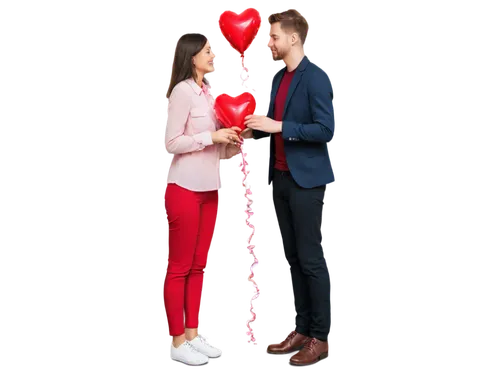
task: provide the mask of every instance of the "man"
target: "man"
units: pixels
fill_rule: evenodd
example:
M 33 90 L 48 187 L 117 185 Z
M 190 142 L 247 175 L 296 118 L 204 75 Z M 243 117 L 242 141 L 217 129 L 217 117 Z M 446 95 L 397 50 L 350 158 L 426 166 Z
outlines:
M 267 116 L 248 115 L 245 120 L 247 129 L 241 133 L 241 137 L 259 139 L 271 136 L 270 149 L 269 183 L 273 182 L 273 199 L 286 256 L 290 265 L 296 312 L 296 328 L 282 343 L 268 346 L 267 353 L 278 354 L 290 353 L 299 350 L 289 361 L 294 365 L 306 365 L 315 363 L 329 355 L 327 338 L 330 328 L 330 284 L 329 275 L 321 244 L 321 225 L 323 200 L 327 183 L 335 181 L 326 144 L 332 139 L 334 133 L 333 94 L 329 78 L 321 69 L 309 61 L 304 53 L 303 46 L 307 35 L 308 23 L 295 9 L 269 16 L 271 27 L 269 44 L 274 60 L 283 60 L 287 66 L 278 72 L 273 79 L 270 105 Z

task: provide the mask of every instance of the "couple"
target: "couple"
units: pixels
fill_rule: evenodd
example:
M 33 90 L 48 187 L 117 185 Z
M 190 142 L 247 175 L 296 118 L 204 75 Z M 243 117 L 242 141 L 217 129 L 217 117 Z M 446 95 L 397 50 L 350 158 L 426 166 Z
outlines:
M 168 177 L 165 199 L 169 228 L 169 253 L 167 273 L 164 286 L 164 298 L 170 334 L 173 338 L 170 358 L 191 365 L 201 365 L 221 355 L 221 351 L 209 344 L 205 338 L 198 334 L 198 319 L 204 270 L 216 220 L 220 184 L 219 159 L 228 159 L 240 153 L 242 139 L 271 137 L 270 146 L 269 183 L 273 182 L 273 199 L 286 257 L 290 265 L 296 312 L 296 327 L 283 342 L 268 346 L 267 352 L 273 354 L 297 353 L 289 359 L 291 365 L 309 365 L 329 356 L 327 338 L 330 328 L 330 286 L 329 275 L 321 244 L 321 226 L 323 202 L 326 184 L 335 181 L 326 145 L 334 133 L 333 94 L 329 76 L 305 57 L 303 47 L 308 29 L 307 21 L 295 9 L 269 16 L 271 27 L 269 44 L 274 60 L 284 60 L 286 66 L 275 75 L 272 85 L 271 99 L 267 116 L 250 115 L 244 120 L 247 127 L 241 134 L 238 127 L 222 128 L 215 116 L 213 108 L 214 103 L 205 74 L 214 71 L 213 60 L 215 56 L 206 38 L 199 34 L 188 34 L 181 37 L 176 47 L 171 81 L 167 96 L 169 100 L 165 145 L 168 152 L 174 154 Z

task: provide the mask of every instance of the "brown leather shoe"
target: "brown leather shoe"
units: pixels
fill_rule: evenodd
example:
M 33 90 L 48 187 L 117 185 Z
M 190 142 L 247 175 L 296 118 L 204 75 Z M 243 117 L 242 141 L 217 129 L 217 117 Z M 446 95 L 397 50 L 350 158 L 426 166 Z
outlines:
M 279 344 L 273 344 L 268 346 L 267 352 L 271 354 L 285 354 L 293 352 L 302 349 L 304 345 L 310 338 L 299 333 L 293 330 L 284 341 Z
M 315 363 L 323 359 L 328 357 L 328 342 L 319 340 L 315 338 L 312 338 L 305 344 L 303 349 L 298 353 L 291 357 L 290 362 L 291 365 L 298 365 L 296 366 L 309 365 Z

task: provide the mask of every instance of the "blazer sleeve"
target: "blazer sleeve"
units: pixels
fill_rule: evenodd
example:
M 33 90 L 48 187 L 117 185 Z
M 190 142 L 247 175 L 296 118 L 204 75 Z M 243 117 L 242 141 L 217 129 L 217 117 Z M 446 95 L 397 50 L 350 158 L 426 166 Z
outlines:
M 264 131 L 256 130 L 255 129 L 252 131 L 255 142 L 259 147 L 264 145 L 269 141 L 269 137 L 272 135 L 270 133 L 262 132 Z
M 331 84 L 327 74 L 321 71 L 313 76 L 308 85 L 309 99 L 309 104 L 312 115 L 312 123 L 300 123 L 286 120 L 282 122 L 282 136 L 285 141 L 301 141 L 327 143 L 333 138 L 334 130 L 334 114 L 332 101 L 333 99 L 333 92 Z
M 191 99 L 187 90 L 179 85 L 173 89 L 169 99 L 168 110 L 168 116 L 165 137 L 165 145 L 168 152 L 174 154 L 180 154 L 203 150 L 205 147 L 213 144 L 210 131 L 201 132 L 192 136 L 184 135 L 185 127 L 188 120 L 191 104 Z

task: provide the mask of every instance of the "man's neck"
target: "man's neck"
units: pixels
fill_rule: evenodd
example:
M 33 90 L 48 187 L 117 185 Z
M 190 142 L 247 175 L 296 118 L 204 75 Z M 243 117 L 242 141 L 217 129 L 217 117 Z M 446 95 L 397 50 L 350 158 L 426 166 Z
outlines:
M 305 55 L 303 50 L 302 47 L 299 51 L 299 49 L 295 50 L 291 50 L 289 54 L 283 59 L 286 65 L 288 73 L 289 72 L 294 71 L 298 66 L 304 57 Z

